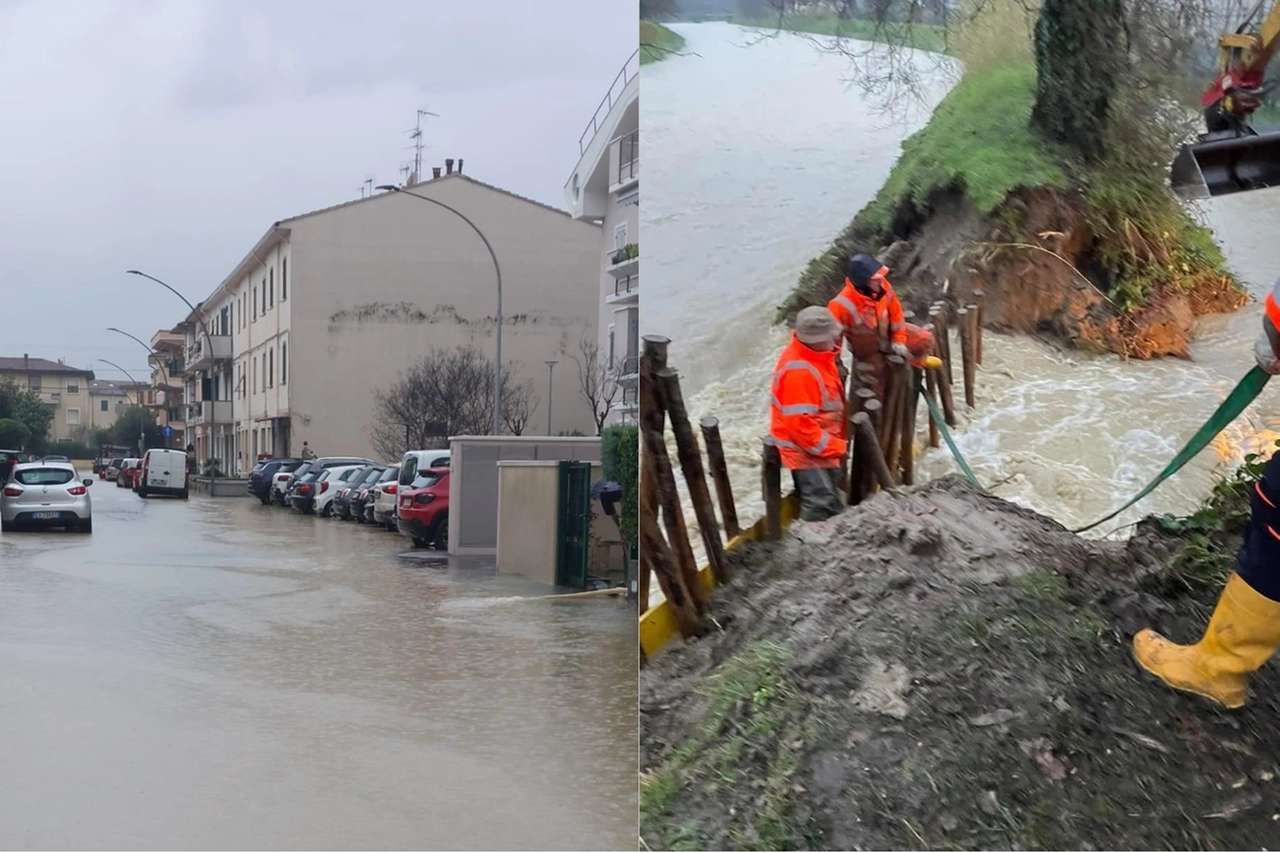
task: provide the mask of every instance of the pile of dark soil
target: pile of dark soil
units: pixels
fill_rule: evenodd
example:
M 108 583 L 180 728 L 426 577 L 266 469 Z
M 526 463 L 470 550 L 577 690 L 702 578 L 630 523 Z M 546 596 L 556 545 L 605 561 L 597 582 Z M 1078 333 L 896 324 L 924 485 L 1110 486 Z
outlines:
M 658 655 L 641 674 L 641 837 L 653 849 L 1231 849 L 1280 847 L 1280 744 L 1274 734 L 1280 703 L 1280 676 L 1270 667 L 1255 677 L 1252 704 L 1234 713 L 1164 687 L 1131 661 L 1131 633 L 1149 623 L 1182 642 L 1197 638 L 1217 595 L 1214 583 L 1188 583 L 1165 570 L 1180 543 L 1146 522 L 1128 543 L 1084 540 L 1042 516 L 977 491 L 959 478 L 947 477 L 898 496 L 880 496 L 823 525 L 797 523 L 779 543 L 755 543 L 734 554 L 735 580 L 714 598 L 715 633 Z

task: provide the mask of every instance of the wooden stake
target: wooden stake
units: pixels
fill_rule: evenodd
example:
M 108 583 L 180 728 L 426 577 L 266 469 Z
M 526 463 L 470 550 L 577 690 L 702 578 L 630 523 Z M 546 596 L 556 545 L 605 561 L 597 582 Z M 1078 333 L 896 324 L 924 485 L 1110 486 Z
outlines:
M 975 361 L 978 366 L 982 366 L 983 356 L 983 334 L 985 309 L 984 306 L 984 291 L 976 288 L 973 292 L 973 296 L 976 306 L 976 314 L 975 325 L 976 329 L 975 342 Z
M 669 368 L 658 373 L 656 383 L 660 404 L 667 412 L 675 438 L 678 458 L 698 523 L 701 535 L 712 572 L 717 584 L 726 584 L 729 580 L 729 570 L 702 460 L 701 451 L 684 403 L 677 373 Z
M 938 388 L 939 380 L 936 370 L 925 370 L 926 386 L 926 394 L 928 399 L 936 405 L 938 398 Z M 925 416 L 929 426 L 929 446 L 937 449 L 940 445 L 940 433 L 937 425 L 931 416 Z
M 872 483 L 885 490 L 892 488 L 894 483 L 890 470 L 880 449 L 879 442 L 872 424 L 871 418 L 866 411 L 854 416 L 856 451 L 864 469 L 871 479 Z M 867 490 L 867 495 L 871 495 L 871 490 Z
M 931 320 L 935 328 L 935 352 L 943 362 L 943 377 L 948 384 L 953 384 L 953 377 L 951 363 L 950 326 L 947 318 L 945 305 L 938 303 L 931 310 Z
M 909 366 L 909 391 L 904 408 L 902 444 L 902 480 L 905 485 L 914 485 L 914 442 L 918 411 L 918 402 L 923 389 L 923 368 Z
M 873 398 L 864 402 L 862 414 L 866 415 L 873 435 L 878 436 L 880 423 L 883 417 L 883 405 L 881 401 Z M 874 493 L 876 488 L 876 476 L 869 463 L 864 462 L 862 469 L 863 478 L 862 485 L 863 494 L 868 497 Z M 851 422 L 856 424 L 856 416 Z M 877 449 L 880 447 L 876 438 Z
M 644 447 L 652 455 L 658 501 L 661 506 L 667 539 L 674 554 L 676 568 L 698 613 L 702 613 L 706 604 L 702 588 L 697 576 L 697 569 L 675 483 L 674 474 L 664 439 L 665 414 L 656 389 L 655 363 L 665 364 L 668 339 L 660 336 L 646 336 L 640 366 L 639 385 L 640 429 Z
M 960 335 L 960 346 L 962 361 L 962 375 L 965 404 L 970 408 L 974 407 L 974 397 L 972 365 L 973 354 L 971 334 L 971 327 L 967 308 L 961 308 L 956 311 L 957 317 L 956 321 Z
M 779 452 L 772 437 L 765 437 L 762 464 L 762 489 L 766 512 L 766 539 L 776 541 L 781 537 L 781 473 L 782 467 Z
M 700 426 L 707 448 L 707 453 L 720 506 L 726 536 L 731 540 L 742 533 L 738 519 L 717 419 L 713 416 L 701 419 Z
M 901 443 L 903 411 L 908 391 L 907 384 L 904 378 L 905 360 L 895 354 L 886 357 L 886 375 L 890 388 L 886 402 L 881 433 L 881 447 L 890 471 L 896 474 L 898 467 L 899 450 Z
M 659 514 L 658 477 L 653 455 L 646 450 L 642 450 L 642 467 L 639 492 L 640 611 L 646 611 L 649 605 L 649 576 L 656 576 L 680 633 L 686 639 L 698 636 L 702 629 L 699 605 L 685 585 L 684 579 L 676 568 L 676 559 L 659 526 L 658 519 Z
M 971 349 L 968 371 L 967 383 L 976 395 L 976 380 L 978 337 L 980 333 L 978 323 L 978 306 L 974 304 L 966 305 L 969 336 L 969 345 Z M 966 396 L 966 403 L 972 407 L 974 404 L 969 402 Z

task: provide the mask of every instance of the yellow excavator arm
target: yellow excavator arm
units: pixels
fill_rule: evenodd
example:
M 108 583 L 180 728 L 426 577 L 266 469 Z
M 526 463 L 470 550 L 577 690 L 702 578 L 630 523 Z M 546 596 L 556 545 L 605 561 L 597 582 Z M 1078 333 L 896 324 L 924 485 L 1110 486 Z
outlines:
M 1266 68 L 1280 48 L 1280 0 L 1276 0 L 1257 31 L 1225 34 L 1219 37 L 1217 77 L 1202 96 L 1207 132 L 1196 142 L 1182 147 L 1172 165 L 1171 180 L 1174 191 L 1186 198 L 1205 198 L 1237 192 L 1280 186 L 1280 133 L 1259 134 L 1250 126 L 1249 117 L 1258 106 Z

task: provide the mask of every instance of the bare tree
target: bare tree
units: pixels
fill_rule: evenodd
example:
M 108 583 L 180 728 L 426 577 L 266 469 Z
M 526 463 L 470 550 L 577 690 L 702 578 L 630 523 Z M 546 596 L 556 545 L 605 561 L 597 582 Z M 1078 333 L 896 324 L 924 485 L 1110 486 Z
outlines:
M 533 410 L 537 407 L 538 399 L 533 390 L 533 383 L 530 379 L 525 381 L 503 391 L 503 418 L 504 424 L 510 433 L 517 436 L 522 435 L 530 420 Z
M 598 342 L 585 338 L 579 344 L 580 355 L 571 356 L 577 366 L 580 393 L 590 406 L 598 435 L 603 431 L 604 425 L 615 405 L 619 392 L 618 377 L 622 364 L 602 356 L 601 348 Z
M 375 449 L 386 458 L 397 459 L 407 450 L 429 447 L 455 435 L 486 435 L 492 429 L 494 373 L 493 362 L 474 347 L 462 346 L 453 349 L 431 350 L 389 387 L 375 392 L 375 408 L 370 433 Z M 528 421 L 528 411 L 535 407 L 530 381 L 516 382 L 520 366 L 508 362 L 503 371 L 503 422 L 516 435 Z

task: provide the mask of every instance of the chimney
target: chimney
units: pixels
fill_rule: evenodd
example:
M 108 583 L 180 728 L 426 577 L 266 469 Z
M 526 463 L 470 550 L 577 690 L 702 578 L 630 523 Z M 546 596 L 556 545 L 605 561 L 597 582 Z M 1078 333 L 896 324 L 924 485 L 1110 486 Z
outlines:
M 432 167 L 433 178 L 441 178 L 441 167 Z
M 457 171 L 460 175 L 463 170 L 463 159 L 459 158 L 457 162 Z
M 23 365 L 24 369 L 29 369 L 29 355 L 24 352 L 23 359 Z
M 452 174 L 453 170 L 454 160 L 451 158 L 446 158 L 445 163 L 446 170 L 446 174 Z

